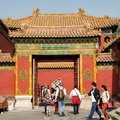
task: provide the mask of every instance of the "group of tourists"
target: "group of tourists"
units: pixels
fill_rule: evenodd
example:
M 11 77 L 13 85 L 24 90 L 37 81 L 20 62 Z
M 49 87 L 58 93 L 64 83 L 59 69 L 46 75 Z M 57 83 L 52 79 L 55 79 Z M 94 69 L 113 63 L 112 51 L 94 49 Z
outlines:
M 93 116 L 94 112 L 98 112 L 97 113 L 99 116 L 100 120 L 110 120 L 111 118 L 111 116 L 106 112 L 106 108 L 107 109 L 110 98 L 110 96 L 106 86 L 104 85 L 101 86 L 102 92 L 101 97 L 100 95 L 100 91 L 97 89 L 95 81 L 94 83 L 93 81 L 91 85 L 92 87 L 92 88 L 88 94 L 82 95 L 81 95 L 79 90 L 78 89 L 76 85 L 74 87 L 72 91 L 71 89 L 70 95 L 71 101 L 73 108 L 73 113 L 74 115 L 79 114 L 79 107 L 82 100 L 82 97 L 91 96 L 92 106 L 90 111 L 90 115 L 89 113 L 87 120 L 91 120 Z M 65 96 L 67 95 L 66 90 L 63 86 L 63 83 L 60 83 L 55 91 L 54 90 L 52 94 L 50 94 L 50 91 L 47 85 L 45 85 L 43 90 L 42 91 L 42 100 L 45 106 L 45 115 L 48 117 L 50 117 L 50 113 L 51 103 L 53 103 L 55 108 L 55 110 L 54 114 L 58 114 L 61 118 L 61 116 L 65 116 L 64 110 L 65 106 Z M 101 101 L 102 103 L 102 108 L 100 112 L 99 106 Z

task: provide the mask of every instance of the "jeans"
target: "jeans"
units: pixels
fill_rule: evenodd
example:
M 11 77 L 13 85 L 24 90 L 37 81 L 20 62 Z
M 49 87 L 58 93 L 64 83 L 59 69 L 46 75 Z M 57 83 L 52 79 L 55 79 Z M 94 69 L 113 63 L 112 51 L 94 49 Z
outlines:
M 63 99 L 58 99 L 58 103 L 59 115 L 62 115 L 64 112 L 65 104 L 65 100 Z
M 98 102 L 92 102 L 92 105 L 90 113 L 88 117 L 88 120 L 91 120 L 95 111 L 96 111 L 100 118 L 101 118 L 101 113 L 98 108 L 97 103 Z

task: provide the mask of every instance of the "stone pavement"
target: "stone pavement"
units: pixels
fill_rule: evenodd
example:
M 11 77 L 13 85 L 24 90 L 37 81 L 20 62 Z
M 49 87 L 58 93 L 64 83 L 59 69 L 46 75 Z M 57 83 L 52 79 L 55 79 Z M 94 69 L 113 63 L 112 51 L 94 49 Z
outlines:
M 120 120 L 120 107 L 118 108 L 113 110 L 108 113 L 112 116 L 113 120 Z
M 80 109 L 80 114 L 74 115 L 72 109 L 73 111 L 72 106 L 65 106 L 65 116 L 63 117 L 59 117 L 58 115 L 54 115 L 54 106 L 52 106 L 51 109 L 51 115 L 50 117 L 46 117 L 44 114 L 44 107 L 39 107 L 38 109 L 34 110 L 19 110 L 19 111 L 17 110 L 6 112 L 2 114 L 0 114 L 0 120 L 86 120 L 88 115 L 90 111 L 89 109 Z M 93 117 L 93 120 L 99 120 L 98 115 L 95 113 Z

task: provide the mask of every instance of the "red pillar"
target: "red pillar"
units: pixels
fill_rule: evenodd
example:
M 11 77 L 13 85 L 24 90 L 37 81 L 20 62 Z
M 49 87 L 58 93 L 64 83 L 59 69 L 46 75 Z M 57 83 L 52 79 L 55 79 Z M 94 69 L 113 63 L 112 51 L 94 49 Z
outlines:
M 103 34 L 100 38 L 100 48 L 101 50 L 104 44 L 104 40 L 105 36 Z

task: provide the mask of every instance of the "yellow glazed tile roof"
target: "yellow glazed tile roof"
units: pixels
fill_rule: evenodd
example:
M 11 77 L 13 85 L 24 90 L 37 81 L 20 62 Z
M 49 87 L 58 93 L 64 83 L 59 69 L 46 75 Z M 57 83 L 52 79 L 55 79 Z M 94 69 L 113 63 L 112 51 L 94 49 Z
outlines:
M 98 29 L 110 27 L 114 26 L 118 26 L 119 22 L 119 19 L 117 18 L 110 18 L 107 16 L 101 17 L 97 17 L 85 14 L 85 10 L 80 8 L 78 8 L 79 12 L 77 13 L 40 13 L 39 10 L 40 10 L 38 7 L 37 9 L 33 9 L 33 14 L 27 17 L 22 18 L 18 19 L 14 19 L 10 18 L 3 20 L 3 21 L 8 28 L 11 29 L 18 29 L 18 32 L 10 31 L 10 36 L 13 37 L 82 37 L 99 36 L 100 34 L 100 33 L 96 31 L 90 30 L 93 29 Z M 81 27 L 81 26 L 84 28 L 83 30 Z M 21 31 L 22 29 L 22 33 Z
M 1 53 L 1 49 L 0 52 L 0 62 L 15 62 L 15 58 L 13 57 L 11 57 L 10 53 Z
M 118 61 L 118 58 L 110 53 L 99 53 L 97 57 L 97 62 L 111 62 Z
M 78 13 L 69 13 L 53 14 L 39 13 L 39 15 L 37 16 L 31 15 L 27 17 L 18 19 L 9 19 L 3 20 L 7 27 L 12 28 L 20 28 L 21 26 L 21 24 L 26 23 L 30 25 L 28 26 L 50 26 L 48 27 L 55 26 L 75 26 L 73 27 L 77 26 L 82 25 L 86 23 L 88 23 L 94 28 L 103 28 L 112 26 L 117 25 L 118 25 L 118 19 L 111 18 L 99 17 L 92 16 L 85 14 L 82 15 Z
M 104 43 L 103 47 L 101 51 L 104 51 L 114 44 L 116 41 L 120 40 L 120 36 L 119 34 L 116 38 L 107 43 Z
M 101 32 L 96 30 L 88 29 L 90 28 L 76 27 L 77 28 L 69 27 L 61 27 L 63 28 L 59 27 L 28 27 L 28 28 L 18 32 L 19 31 L 10 32 L 10 37 L 28 37 L 32 38 L 31 37 L 35 38 L 39 37 L 46 38 L 44 37 L 50 38 L 54 37 L 55 38 L 72 37 L 87 37 L 96 36 L 100 36 L 101 34 Z
M 52 63 L 48 62 L 40 62 L 42 63 L 38 63 L 38 68 L 73 68 L 74 66 L 74 62 L 50 62 Z

